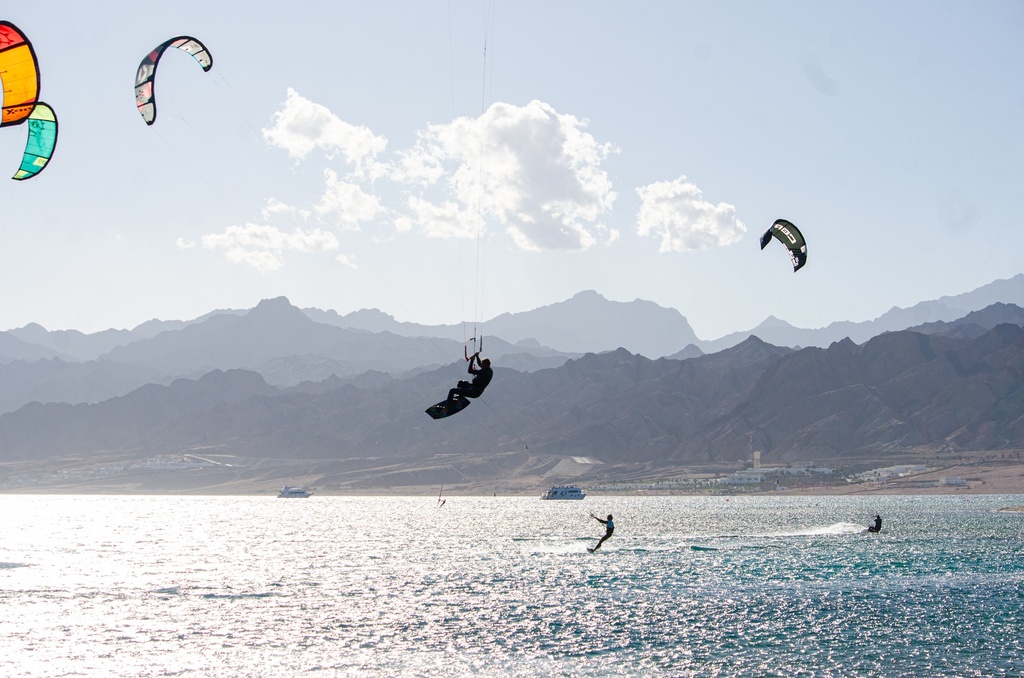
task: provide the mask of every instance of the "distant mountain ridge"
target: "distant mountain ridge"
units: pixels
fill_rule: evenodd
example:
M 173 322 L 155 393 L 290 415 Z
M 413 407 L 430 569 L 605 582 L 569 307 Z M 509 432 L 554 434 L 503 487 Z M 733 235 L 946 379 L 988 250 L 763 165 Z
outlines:
M 580 353 L 609 350 L 619 346 L 627 346 L 645 355 L 663 356 L 699 341 L 685 318 L 678 311 L 661 307 L 649 301 L 618 302 L 607 300 L 592 289 L 577 294 L 568 300 L 521 313 L 503 313 L 483 323 L 484 335 L 499 337 L 511 343 L 532 342 L 561 352 Z M 443 325 L 431 326 L 395 321 L 393 317 L 374 309 L 364 309 L 344 315 L 318 309 L 303 309 L 309 316 L 317 321 L 342 327 L 373 332 L 390 332 L 403 336 L 429 336 L 461 341 L 464 334 L 463 325 Z
M 305 379 L 334 375 L 345 378 L 373 369 L 399 374 L 408 371 L 434 367 L 452 360 L 460 360 L 464 351 L 462 342 L 445 339 L 408 337 L 386 332 L 373 333 L 318 323 L 283 297 L 262 301 L 247 313 L 214 315 L 203 321 L 116 348 L 101 357 L 115 362 L 144 366 L 174 374 L 188 374 L 214 369 L 249 369 L 273 374 L 272 365 L 280 366 L 289 361 L 304 369 L 316 364 L 326 365 L 325 369 L 311 371 L 301 376 Z M 492 338 L 488 343 L 488 354 L 496 358 L 531 352 L 536 359 L 554 358 L 557 364 L 565 359 L 565 355 L 541 348 L 523 349 L 511 346 L 500 338 Z M 283 383 L 288 385 L 299 380 L 288 378 Z
M 859 344 L 885 332 L 898 331 L 929 322 L 949 322 L 999 302 L 1024 306 L 1024 273 L 1010 279 L 999 280 L 966 293 L 923 302 L 908 308 L 894 307 L 878 318 L 863 322 L 840 321 L 818 329 L 797 328 L 780 319 L 770 316 L 750 330 L 732 333 L 715 340 L 699 340 L 684 316 L 674 309 L 666 309 L 648 301 L 616 302 L 607 300 L 593 290 L 578 293 L 568 300 L 526 312 L 502 314 L 484 323 L 485 333 L 516 343 L 532 339 L 542 345 L 566 352 L 581 353 L 610 350 L 620 347 L 654 358 L 674 355 L 694 347 L 703 353 L 713 353 L 738 344 L 750 336 L 757 336 L 774 345 L 797 347 L 826 347 L 847 337 Z M 364 309 L 345 315 L 308 307 L 304 312 L 320 322 L 375 332 L 387 331 L 404 336 L 432 336 L 461 340 L 463 329 L 461 325 L 430 326 L 395 321 L 393 317 L 375 309 Z
M 907 329 L 927 334 L 935 334 L 968 338 L 972 338 L 980 335 L 1000 324 L 1012 324 L 1024 326 L 1024 309 L 1014 304 L 995 303 L 980 310 L 969 313 L 965 316 L 952 321 L 936 321 L 922 324 Z
M 119 329 L 110 329 L 99 332 L 88 334 L 75 330 L 47 330 L 37 323 L 31 323 L 21 328 L 0 332 L 0 362 L 4 362 L 4 358 L 13 359 L 31 359 L 3 350 L 4 337 L 14 337 L 21 341 L 36 347 L 36 352 L 45 352 L 48 358 L 59 358 L 72 361 L 83 361 L 94 360 L 116 348 L 139 340 L 151 338 L 162 332 L 179 329 L 190 324 L 202 322 L 211 316 L 227 314 L 238 315 L 247 312 L 235 310 L 216 310 L 190 321 L 152 319 L 141 324 L 131 330 Z
M 938 300 L 922 302 L 906 309 L 895 306 L 877 319 L 858 323 L 846 321 L 832 323 L 825 328 L 815 329 L 796 328 L 776 318 L 771 317 L 749 332 L 732 333 L 716 340 L 697 344 L 706 352 L 713 352 L 732 345 L 751 335 L 755 335 L 771 343 L 788 346 L 815 346 L 824 347 L 848 337 L 859 345 L 882 333 L 902 330 L 930 322 L 951 322 L 971 312 L 980 310 L 997 303 L 1003 303 L 1024 306 L 1024 274 L 1019 274 L 1010 279 L 999 280 L 964 294 L 942 297 Z
M 109 330 L 88 335 L 72 330 L 50 332 L 35 324 L 0 333 L 0 412 L 14 410 L 29 402 L 95 403 L 126 393 L 147 383 L 167 384 L 179 377 L 196 378 L 212 370 L 246 369 L 260 373 L 270 384 L 284 388 L 334 378 L 351 382 L 367 371 L 383 372 L 396 379 L 462 360 L 464 332 L 463 326 L 429 326 L 398 322 L 373 308 L 340 315 L 333 311 L 295 308 L 286 298 L 265 299 L 250 310 L 216 310 L 190 321 L 148 321 L 132 330 Z M 712 342 L 698 340 L 684 315 L 645 301 L 613 302 L 592 291 L 582 292 L 565 301 L 523 313 L 503 314 L 483 324 L 486 352 L 498 365 L 525 373 L 555 367 L 583 353 L 609 351 L 620 347 L 650 357 L 691 358 L 722 351 L 754 335 L 775 346 L 825 346 L 848 337 L 861 344 L 876 333 L 903 330 L 902 321 L 926 319 L 913 326 L 926 333 L 959 332 L 958 336 L 976 336 L 1002 322 L 1020 323 L 1019 307 L 1011 299 L 1024 297 L 1024 275 L 964 294 L 889 312 L 871 323 L 836 323 L 819 330 L 801 330 L 771 316 L 749 333 L 736 333 Z M 955 310 L 997 298 L 999 302 L 949 318 Z
M 463 360 L 464 344 L 450 339 L 400 336 L 389 332 L 374 333 L 318 323 L 282 297 L 263 301 L 247 312 L 214 312 L 195 322 L 178 324 L 114 348 L 94 360 L 77 362 L 39 344 L 27 344 L 11 333 L 0 333 L 0 341 L 17 347 L 17 354 L 30 356 L 0 362 L 0 412 L 13 410 L 30 402 L 93 403 L 124 394 L 147 383 L 166 384 L 181 376 L 194 378 L 214 370 L 246 369 L 260 373 L 268 382 L 283 387 L 335 377 L 350 381 L 369 371 L 385 372 L 397 377 Z M 530 371 L 559 365 L 576 354 L 560 353 L 529 342 L 516 347 L 498 337 L 487 338 L 487 354 L 508 368 Z M 42 334 L 54 346 L 62 337 L 81 348 L 81 336 L 56 333 L 51 336 L 37 326 L 19 329 L 15 334 L 30 337 Z M 114 335 L 94 338 L 97 343 Z
M 824 349 L 776 347 L 753 337 L 727 350 L 686 360 L 648 359 L 622 349 L 572 359 L 557 367 L 524 374 L 499 367 L 490 390 L 464 413 L 440 423 L 428 418 L 422 410 L 443 395 L 463 370 L 448 366 L 398 379 L 378 379 L 362 388 L 351 382 L 325 389 L 281 390 L 249 370 L 213 371 L 196 380 L 178 380 L 168 385 L 148 385 L 120 397 L 92 405 L 34 404 L 0 416 L 0 461 L 112 454 L 179 454 L 198 451 L 256 459 L 306 459 L 345 463 L 350 482 L 363 487 L 380 483 L 379 468 L 394 474 L 434 468 L 456 469 L 465 477 L 508 472 L 493 465 L 457 462 L 527 449 L 531 455 L 556 459 L 575 455 L 592 459 L 605 477 L 664 465 L 738 462 L 759 451 L 765 463 L 815 462 L 850 463 L 913 450 L 1024 449 L 1024 328 L 1003 323 L 973 339 L 905 331 L 882 334 L 860 346 L 847 339 Z M 362 476 L 357 468 L 379 470 Z
M 642 299 L 629 302 L 609 301 L 593 290 L 582 291 L 568 300 L 520 313 L 504 313 L 483 323 L 485 335 L 499 337 L 512 344 L 547 347 L 559 353 L 580 353 L 610 350 L 620 346 L 652 358 L 671 355 L 694 345 L 706 354 L 732 346 L 753 335 L 780 346 L 824 346 L 848 337 L 858 344 L 887 331 L 896 331 L 930 322 L 949 322 L 999 302 L 1024 306 L 1024 273 L 1010 279 L 998 280 L 968 293 L 922 302 L 906 309 L 895 307 L 875 320 L 862 322 L 839 321 L 819 329 L 799 329 L 772 316 L 750 330 L 732 333 L 715 340 L 699 340 L 683 314 Z M 258 307 L 245 310 L 230 309 L 216 310 L 190 321 L 150 320 L 131 330 L 107 330 L 89 335 L 73 330 L 48 331 L 34 323 L 21 328 L 0 332 L 0 362 L 58 357 L 72 362 L 95 359 L 138 341 L 199 324 L 220 316 L 246 316 Z M 388 333 L 403 337 L 434 337 L 462 343 L 464 333 L 463 325 L 425 325 L 399 321 L 377 309 L 362 309 L 342 316 L 333 310 L 306 308 L 302 312 L 316 323 L 377 334 Z

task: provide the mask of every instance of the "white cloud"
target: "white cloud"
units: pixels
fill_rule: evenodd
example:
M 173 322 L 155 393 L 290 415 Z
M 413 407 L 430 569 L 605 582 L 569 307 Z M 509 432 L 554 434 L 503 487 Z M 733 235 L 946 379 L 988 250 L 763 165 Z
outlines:
M 394 221 L 394 226 L 397 233 L 407 233 L 411 231 L 415 225 L 415 220 L 409 216 L 398 216 Z
M 345 254 L 339 254 L 335 256 L 335 260 L 347 267 L 354 269 L 358 268 L 353 257 Z
M 359 185 L 340 179 L 334 170 L 328 169 L 324 171 L 326 187 L 324 194 L 315 208 L 317 213 L 334 217 L 342 228 L 356 230 L 361 222 L 371 222 L 386 211 L 378 197 L 364 192 Z
M 272 226 L 248 223 L 244 226 L 231 226 L 222 233 L 202 236 L 203 247 L 207 249 L 224 248 L 226 257 L 232 262 L 245 263 L 262 272 L 275 271 L 283 266 L 285 252 L 292 251 L 302 252 L 331 251 L 338 249 L 340 243 L 333 234 L 317 229 L 308 232 L 298 228 L 289 234 Z
M 274 216 L 279 215 L 295 215 L 305 219 L 310 216 L 310 211 L 290 205 L 272 197 L 267 199 L 265 204 L 261 211 L 264 219 L 268 220 Z
M 294 212 L 296 209 L 275 198 L 272 197 L 267 199 L 266 203 L 263 209 L 263 214 L 273 214 Z
M 497 102 L 478 118 L 458 118 L 449 124 L 433 125 L 420 134 L 416 147 L 402 153 L 390 177 L 396 180 L 428 186 L 442 180 L 449 199 L 433 205 L 425 198 L 408 202 L 414 213 L 411 219 L 432 236 L 464 236 L 477 234 L 480 221 L 487 217 L 503 225 L 518 247 L 529 250 L 553 249 L 586 250 L 597 242 L 596 234 L 607 230 L 597 219 L 611 209 L 617 195 L 600 163 L 615 150 L 610 144 L 600 144 L 585 130 L 586 122 L 565 114 L 538 100 L 523 107 Z M 409 222 L 400 220 L 395 225 L 401 230 L 409 227 Z
M 440 206 L 411 195 L 407 201 L 407 205 L 413 215 L 411 221 L 423 228 L 425 234 L 429 237 L 470 237 L 478 234 L 483 226 L 483 222 L 478 212 L 462 209 L 457 203 L 450 201 L 444 201 Z M 400 233 L 409 230 L 408 221 L 400 219 L 396 224 L 396 228 Z
M 423 133 L 421 133 L 421 143 L 412 149 L 399 152 L 399 161 L 390 171 L 389 178 L 398 182 L 426 185 L 436 183 L 445 173 L 445 169 L 437 154 L 424 148 Z
M 588 250 L 600 241 L 610 244 L 620 235 L 599 221 L 610 212 L 617 196 L 602 164 L 615 149 L 609 144 L 597 142 L 586 130 L 586 122 L 537 100 L 523 107 L 497 102 L 477 118 L 458 118 L 450 123 L 431 125 L 420 133 L 415 147 L 401 152 L 389 167 L 376 160 L 386 147 L 386 140 L 367 129 L 346 123 L 324 106 L 312 102 L 289 88 L 287 98 L 263 136 L 270 144 L 285 149 L 293 158 L 304 159 L 315 149 L 343 154 L 351 167 L 345 175 L 326 168 L 324 193 L 311 211 L 298 209 L 271 198 L 263 209 L 264 221 L 288 212 L 308 219 L 312 212 L 340 228 L 353 230 L 388 217 L 397 234 L 418 230 L 429 237 L 474 237 L 481 234 L 488 223 L 502 226 L 516 247 L 525 250 Z M 380 197 L 366 190 L 366 181 L 384 175 L 400 184 L 419 187 L 416 195 L 408 195 L 399 209 L 385 208 Z M 280 259 L 251 258 L 254 264 L 266 270 L 280 266 Z M 248 261 L 255 250 L 251 248 L 228 255 Z
M 661 237 L 660 252 L 680 252 L 707 249 L 711 247 L 728 245 L 738 241 L 746 231 L 744 224 L 737 219 L 734 206 L 726 203 L 712 204 L 704 199 L 702 191 L 683 176 L 671 182 L 658 182 L 636 189 L 642 202 L 637 218 L 637 233 L 641 236 Z
M 196 242 L 182 237 L 179 237 L 176 242 L 177 247 L 180 249 L 191 249 L 196 246 Z
M 387 142 L 385 137 L 375 135 L 366 127 L 353 125 L 342 120 L 326 107 L 303 97 L 289 87 L 286 99 L 281 109 L 274 113 L 271 127 L 262 131 L 265 140 L 272 145 L 286 150 L 291 157 L 302 160 L 315 148 L 322 148 L 330 158 L 341 152 L 347 162 L 357 168 L 365 170 L 372 166 L 375 158 L 385 149 Z

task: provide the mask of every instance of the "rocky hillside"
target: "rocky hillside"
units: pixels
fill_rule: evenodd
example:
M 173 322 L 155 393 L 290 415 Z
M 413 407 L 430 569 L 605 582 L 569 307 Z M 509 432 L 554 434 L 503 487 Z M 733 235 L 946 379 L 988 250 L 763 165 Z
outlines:
M 624 350 L 586 355 L 554 368 L 525 373 L 499 367 L 486 396 L 455 417 L 435 422 L 422 413 L 426 406 L 441 399 L 465 370 L 462 362 L 402 379 L 377 379 L 363 387 L 348 382 L 335 388 L 283 391 L 248 370 L 214 371 L 197 380 L 182 379 L 168 385 L 149 385 L 103 403 L 78 405 L 34 404 L 0 417 L 0 461 L 125 452 L 146 456 L 202 450 L 250 457 L 336 460 L 356 464 L 389 460 L 408 467 L 445 456 L 478 459 L 528 449 L 531 454 L 584 456 L 622 469 L 749 459 L 759 449 L 765 462 L 848 459 L 915 448 L 1003 449 L 1024 447 L 1024 329 L 1007 323 L 971 339 L 903 331 L 882 335 L 860 346 L 844 340 L 824 349 L 783 349 L 752 338 L 728 350 L 684 360 L 651 360 Z

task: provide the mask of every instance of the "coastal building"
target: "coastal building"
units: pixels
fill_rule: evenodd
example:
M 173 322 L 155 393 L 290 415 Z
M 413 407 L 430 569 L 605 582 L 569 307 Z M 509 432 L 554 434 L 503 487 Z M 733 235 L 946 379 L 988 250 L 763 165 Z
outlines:
M 959 476 L 939 476 L 938 485 L 943 486 L 966 486 L 967 484 L 963 478 Z
M 916 464 L 908 465 L 899 465 L 875 469 L 857 474 L 853 477 L 860 481 L 871 481 L 878 482 L 906 476 L 915 473 L 920 473 L 928 470 L 925 465 Z
M 832 468 L 803 466 L 789 467 L 761 467 L 745 469 L 736 472 L 731 475 L 721 479 L 722 484 L 731 485 L 748 485 L 762 483 L 768 478 L 787 476 L 792 477 L 802 477 L 820 475 L 830 475 L 834 472 Z

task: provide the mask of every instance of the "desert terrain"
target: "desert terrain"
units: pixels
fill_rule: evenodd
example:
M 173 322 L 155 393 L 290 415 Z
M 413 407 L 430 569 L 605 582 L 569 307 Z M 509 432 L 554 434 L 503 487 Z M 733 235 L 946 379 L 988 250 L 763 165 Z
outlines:
M 471 456 L 444 456 L 428 460 L 376 459 L 341 460 L 261 459 L 195 454 L 149 458 L 112 454 L 99 458 L 72 457 L 0 463 L 0 493 L 244 495 L 275 496 L 283 484 L 304 487 L 318 495 L 436 495 L 443 484 L 445 495 L 538 496 L 551 485 L 572 484 L 585 488 L 592 495 L 759 495 L 1024 494 L 1024 461 L 1019 450 L 945 453 L 921 452 L 886 458 L 813 462 L 834 469 L 828 476 L 771 476 L 763 483 L 743 486 L 724 484 L 723 479 L 752 464 L 704 465 L 700 467 L 660 464 L 613 465 L 582 457 L 554 457 L 521 452 Z M 885 478 L 862 480 L 856 474 L 899 464 L 914 466 L 914 470 Z

